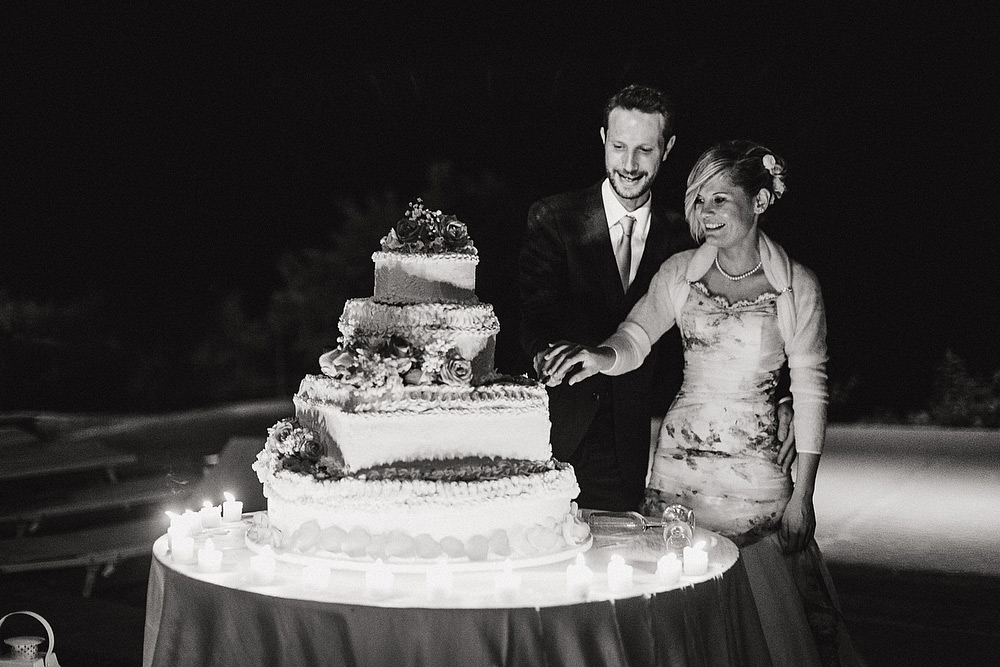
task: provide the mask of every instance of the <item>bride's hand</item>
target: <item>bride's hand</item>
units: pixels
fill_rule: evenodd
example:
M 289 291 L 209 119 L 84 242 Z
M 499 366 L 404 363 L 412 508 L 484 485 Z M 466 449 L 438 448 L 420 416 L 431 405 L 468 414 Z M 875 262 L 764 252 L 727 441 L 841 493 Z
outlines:
M 779 540 L 785 553 L 792 553 L 800 551 L 806 548 L 814 535 L 816 523 L 815 513 L 811 497 L 807 497 L 793 492 L 784 512 L 779 533 Z
M 595 348 L 565 341 L 560 341 L 550 346 L 542 355 L 540 377 L 547 386 L 555 386 L 567 380 L 570 385 L 575 384 L 603 370 L 610 368 L 614 362 L 614 352 L 609 348 Z

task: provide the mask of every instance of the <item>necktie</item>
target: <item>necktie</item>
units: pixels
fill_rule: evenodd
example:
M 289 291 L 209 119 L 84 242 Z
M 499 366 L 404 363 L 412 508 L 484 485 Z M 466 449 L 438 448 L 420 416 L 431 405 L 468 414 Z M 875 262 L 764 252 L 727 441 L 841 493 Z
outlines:
M 631 268 L 631 237 L 635 218 L 627 214 L 616 223 L 621 226 L 623 233 L 615 249 L 615 253 L 624 291 L 628 290 Z

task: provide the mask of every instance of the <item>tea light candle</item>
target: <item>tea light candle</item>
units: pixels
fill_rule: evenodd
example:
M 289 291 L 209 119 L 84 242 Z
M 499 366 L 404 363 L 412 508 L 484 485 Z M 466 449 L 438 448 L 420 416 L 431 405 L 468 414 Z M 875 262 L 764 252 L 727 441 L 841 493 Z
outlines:
M 171 542 L 171 553 L 174 561 L 180 563 L 192 563 L 195 559 L 195 547 L 194 538 L 186 534 L 175 536 Z M 168 536 L 170 531 L 175 529 L 168 529 Z
M 495 577 L 495 591 L 502 599 L 509 599 L 517 596 L 521 583 L 521 576 L 513 572 L 513 565 L 509 558 L 504 561 L 503 568 Z
M 575 562 L 567 567 L 566 574 L 566 582 L 567 594 L 572 598 L 587 598 L 593 578 L 593 572 L 584 562 L 583 554 L 577 554 Z
M 274 580 L 277 562 L 274 556 L 273 548 L 269 545 L 265 545 L 259 554 L 252 556 L 249 562 L 251 575 L 256 583 L 265 585 L 269 584 Z
M 331 571 L 329 567 L 319 564 L 309 564 L 302 569 L 301 574 L 301 580 L 303 584 L 307 585 L 314 590 L 325 590 L 329 585 L 331 577 Z
M 220 572 L 223 555 L 222 551 L 215 548 L 211 538 L 207 538 L 203 547 L 199 549 L 197 558 L 199 569 L 204 572 Z
M 626 564 L 623 558 L 617 554 L 613 554 L 607 567 L 608 588 L 613 592 L 619 593 L 627 589 L 632 586 L 633 578 L 633 567 Z
M 656 576 L 657 580 L 661 583 L 671 585 L 677 583 L 681 575 L 682 567 L 682 562 L 675 553 L 671 552 L 660 558 L 657 563 Z
M 204 504 L 199 513 L 201 520 L 203 529 L 211 529 L 221 526 L 222 516 L 222 508 L 218 506 L 213 506 L 209 500 L 205 500 Z
M 454 577 L 452 570 L 446 561 L 440 561 L 429 568 L 426 572 L 426 586 L 429 597 L 433 599 L 447 597 L 452 594 Z
M 222 505 L 222 521 L 228 523 L 237 522 L 242 519 L 243 506 L 243 502 L 235 500 L 235 497 L 229 492 L 224 492 L 225 500 Z
M 705 542 L 700 541 L 692 547 L 685 547 L 683 553 L 683 573 L 686 575 L 703 575 L 707 572 L 708 560 L 708 552 L 704 550 Z
M 384 598 L 389 596 L 392 592 L 394 580 L 394 575 L 384 563 L 381 559 L 377 559 L 373 567 L 366 571 L 365 575 L 366 591 L 368 595 L 374 598 Z

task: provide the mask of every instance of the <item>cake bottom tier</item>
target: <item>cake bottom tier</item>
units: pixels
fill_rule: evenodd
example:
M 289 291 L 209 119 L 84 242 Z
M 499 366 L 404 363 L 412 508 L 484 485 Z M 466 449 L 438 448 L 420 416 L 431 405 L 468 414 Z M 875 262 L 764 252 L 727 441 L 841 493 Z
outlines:
M 268 529 L 277 548 L 287 551 L 306 554 L 318 551 L 358 558 L 476 561 L 531 558 L 564 550 L 589 540 L 589 528 L 576 517 L 576 506 L 572 501 L 579 491 L 572 468 L 481 482 L 373 481 L 350 479 L 319 481 L 284 471 L 265 480 L 264 489 L 267 500 Z

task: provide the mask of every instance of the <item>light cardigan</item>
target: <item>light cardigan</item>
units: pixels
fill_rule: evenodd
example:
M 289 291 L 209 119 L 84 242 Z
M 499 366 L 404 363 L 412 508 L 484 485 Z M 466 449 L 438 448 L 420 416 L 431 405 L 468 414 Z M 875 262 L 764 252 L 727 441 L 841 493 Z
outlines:
M 828 399 L 826 366 L 827 356 L 825 311 L 818 282 L 814 274 L 802 264 L 790 259 L 784 249 L 760 231 L 758 246 L 764 275 L 779 294 L 776 304 L 778 324 L 788 362 L 794 407 L 796 452 L 820 454 L 823 447 Z M 716 246 L 703 244 L 699 248 L 678 253 L 665 261 L 654 277 L 646 294 L 638 301 L 622 324 L 602 345 L 614 349 L 616 357 L 614 365 L 603 373 L 618 375 L 636 369 L 649 353 L 652 345 L 676 323 L 685 306 L 691 283 L 700 279 L 711 267 L 718 253 Z

